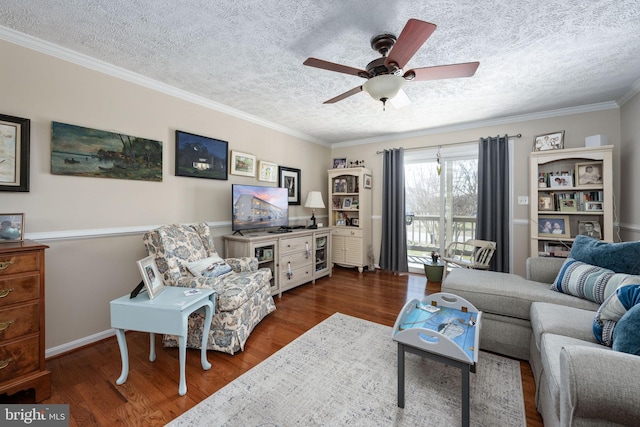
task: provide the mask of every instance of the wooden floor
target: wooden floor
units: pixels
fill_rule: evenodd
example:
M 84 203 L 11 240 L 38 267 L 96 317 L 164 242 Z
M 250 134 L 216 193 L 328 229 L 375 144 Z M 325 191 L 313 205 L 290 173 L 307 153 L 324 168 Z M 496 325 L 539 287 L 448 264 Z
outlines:
M 188 350 L 186 371 L 188 392 L 185 396 L 178 396 L 179 365 L 177 348 L 162 348 L 159 336 L 156 343 L 157 357 L 154 363 L 148 361 L 149 342 L 148 334 L 137 332 L 127 332 L 130 362 L 130 370 L 127 382 L 121 386 L 114 385 L 121 371 L 121 361 L 117 340 L 113 337 L 47 361 L 47 365 L 52 374 L 52 398 L 42 403 L 70 403 L 71 426 L 132 426 L 136 425 L 161 426 L 172 420 L 285 346 L 303 333 L 335 313 L 340 312 L 393 327 L 397 315 L 406 301 L 415 298 L 421 299 L 425 294 L 439 291 L 439 283 L 427 283 L 424 275 L 395 275 L 382 271 L 359 273 L 355 270 L 335 267 L 333 277 L 320 279 L 314 284 L 304 285 L 283 294 L 282 298 L 275 298 L 277 310 L 268 316 L 257 326 L 248 340 L 244 351 L 233 356 L 213 351 L 208 352 L 208 359 L 214 366 L 208 371 L 201 370 L 199 350 Z M 542 419 L 535 410 L 534 399 L 535 388 L 531 370 L 527 362 L 520 362 L 528 426 L 542 426 Z M 0 401 L 29 402 L 33 394 L 22 393 L 16 396 L 0 396 Z

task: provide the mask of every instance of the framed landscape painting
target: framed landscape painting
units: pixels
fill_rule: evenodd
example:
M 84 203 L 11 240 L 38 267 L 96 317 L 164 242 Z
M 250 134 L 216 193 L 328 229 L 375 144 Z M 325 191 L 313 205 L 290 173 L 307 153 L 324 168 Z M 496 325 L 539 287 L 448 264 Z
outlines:
M 207 137 L 176 130 L 175 135 L 176 150 L 175 169 L 175 176 L 181 176 L 224 180 L 228 180 L 228 142 L 217 139 Z
M 231 174 L 235 175 L 251 177 L 255 177 L 256 173 L 256 157 L 253 155 L 236 151 L 231 151 Z

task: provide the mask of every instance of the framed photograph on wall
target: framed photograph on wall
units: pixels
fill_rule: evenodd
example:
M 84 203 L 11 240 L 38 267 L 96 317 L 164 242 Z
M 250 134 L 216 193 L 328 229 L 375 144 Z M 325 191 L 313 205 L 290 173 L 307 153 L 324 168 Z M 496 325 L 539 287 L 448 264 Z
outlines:
M 258 179 L 259 181 L 272 182 L 274 183 L 277 182 L 278 176 L 278 168 L 277 164 L 270 162 L 259 160 L 259 168 Z
M 154 298 L 164 290 L 164 285 L 154 260 L 154 256 L 152 255 L 136 262 L 137 264 L 148 294 L 150 299 Z
M 24 213 L 0 213 L 0 244 L 4 242 L 19 242 L 23 240 L 24 230 Z
M 29 192 L 29 187 L 30 128 L 30 119 L 16 117 L 0 114 L 0 191 Z
M 176 130 L 175 133 L 176 154 L 175 159 L 175 175 L 180 176 L 224 180 L 228 180 L 228 142 L 217 139 L 207 137 Z
M 231 168 L 230 173 L 234 175 L 244 176 L 251 177 L 255 177 L 256 173 L 256 157 L 253 155 L 236 151 L 232 151 L 230 163 L 231 163 Z
M 279 177 L 278 182 L 278 187 L 284 187 L 288 189 L 288 205 L 301 205 L 301 191 L 300 182 L 301 170 L 293 168 L 279 166 L 278 169 L 278 173 Z
M 588 162 L 584 163 L 575 163 L 576 170 L 576 174 L 577 186 L 581 186 L 598 185 L 603 183 L 602 176 L 602 162 Z
M 369 189 L 373 188 L 372 187 L 372 176 L 368 174 L 365 174 L 364 177 L 364 188 Z
M 536 136 L 535 135 L 534 139 L 533 152 L 541 151 L 564 149 L 564 135 L 565 131 L 564 130 Z
M 539 236 L 563 238 L 571 238 L 570 230 L 569 215 L 558 215 L 556 216 L 546 215 L 538 217 L 538 232 Z

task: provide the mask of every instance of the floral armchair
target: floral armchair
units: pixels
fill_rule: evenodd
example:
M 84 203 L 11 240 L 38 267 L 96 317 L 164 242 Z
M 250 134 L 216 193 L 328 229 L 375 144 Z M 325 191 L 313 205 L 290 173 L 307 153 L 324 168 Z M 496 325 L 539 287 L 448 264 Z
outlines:
M 224 260 L 231 267 L 232 272 L 216 277 L 196 277 L 190 269 L 196 262 L 218 256 L 207 223 L 187 225 L 172 224 L 163 226 L 145 233 L 143 240 L 149 255 L 153 255 L 164 285 L 191 288 L 207 288 L 216 290 L 215 312 L 212 320 L 207 348 L 233 354 L 244 349 L 244 345 L 255 326 L 268 314 L 276 309 L 270 290 L 271 270 L 264 268 L 258 269 L 257 258 L 232 258 Z M 204 317 L 204 313 L 197 312 L 189 317 L 188 335 L 186 345 L 190 348 L 201 348 Z M 163 339 L 164 346 L 178 346 L 177 336 L 165 335 Z

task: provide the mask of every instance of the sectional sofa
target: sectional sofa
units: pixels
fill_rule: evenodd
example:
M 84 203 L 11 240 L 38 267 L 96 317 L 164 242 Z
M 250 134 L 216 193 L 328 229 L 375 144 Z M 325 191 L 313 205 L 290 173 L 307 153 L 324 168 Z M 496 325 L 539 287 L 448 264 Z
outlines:
M 458 295 L 466 299 L 484 313 L 480 344 L 481 349 L 528 361 L 532 368 L 536 385 L 536 406 L 547 426 L 639 425 L 640 421 L 640 356 L 615 350 L 598 342 L 593 328 L 595 315 L 604 303 L 595 302 L 583 297 L 550 289 L 560 271 L 564 271 L 565 279 L 569 276 L 565 260 L 556 258 L 529 258 L 527 262 L 527 279 L 512 274 L 464 269 L 455 269 L 448 274 L 442 285 L 442 291 Z M 607 301 L 615 299 L 615 290 L 608 290 Z M 574 278 L 583 285 L 590 280 Z M 629 278 L 622 278 L 623 284 L 628 284 Z

